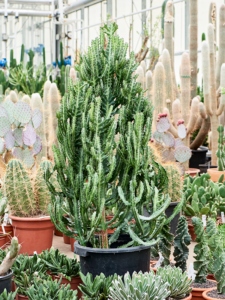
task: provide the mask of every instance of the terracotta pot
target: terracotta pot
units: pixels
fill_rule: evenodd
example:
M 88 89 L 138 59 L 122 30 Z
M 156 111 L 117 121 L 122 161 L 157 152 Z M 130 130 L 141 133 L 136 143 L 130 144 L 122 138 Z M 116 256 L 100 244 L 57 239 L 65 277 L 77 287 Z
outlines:
M 67 236 L 63 234 L 63 239 L 65 244 L 70 244 L 70 237 Z
M 222 174 L 224 175 L 224 180 L 225 178 L 225 171 L 219 171 L 216 169 L 215 169 L 209 168 L 211 169 L 207 169 L 207 173 L 211 176 L 211 180 L 214 182 L 218 182 L 219 179 Z
M 24 218 L 16 217 L 11 215 L 8 217 L 12 220 L 12 224 L 14 231 L 14 235 L 18 238 L 19 242 L 22 246 L 19 254 L 27 253 L 29 255 L 33 255 L 34 251 L 36 251 L 38 255 L 44 250 L 50 249 L 52 245 L 54 224 L 51 221 L 50 217 L 38 218 Z
M 107 233 L 110 234 L 115 233 L 113 232 L 117 229 L 116 228 L 114 229 L 107 229 Z M 107 221 L 108 221 L 112 220 L 114 216 L 106 216 Z
M 4 226 L 5 232 L 6 233 L 10 233 L 10 234 L 6 236 L 6 243 L 11 243 L 11 239 L 14 235 L 13 230 L 13 226 L 11 225 L 6 225 Z M 4 234 L 2 230 L 2 228 L 0 225 L 0 234 Z
M 30 299 L 26 296 L 21 295 L 17 294 L 16 296 L 16 300 L 28 300 Z
M 3 236 L 0 236 L 0 247 L 1 249 L 5 249 L 7 240 L 5 235 L 1 235 Z
M 216 281 L 215 280 L 214 274 L 208 274 L 207 277 L 207 279 L 212 280 Z
M 70 236 L 70 239 L 71 251 L 74 252 L 74 244 L 76 240 L 75 238 L 71 238 Z
M 194 230 L 194 226 L 192 224 L 188 224 L 189 233 L 191 237 L 192 241 L 195 241 L 196 237 L 197 237 Z
M 192 298 L 192 293 L 190 293 L 188 297 L 181 299 L 182 300 L 191 300 Z
M 207 288 L 209 289 L 203 288 L 193 288 L 192 291 L 192 299 L 195 300 L 200 300 L 204 299 L 203 294 L 205 291 L 209 291 L 216 288 L 216 287 L 214 288 Z M 214 281 L 213 279 L 212 281 Z
M 51 271 L 47 271 L 46 273 L 51 276 L 53 281 L 55 280 L 55 275 L 51 275 Z
M 185 170 L 185 173 L 190 175 L 191 177 L 195 177 L 199 172 L 200 174 L 200 170 L 198 169 L 193 168 L 189 168 L 186 172 Z
M 63 236 L 63 233 L 56 229 L 55 225 L 54 228 L 54 234 L 57 236 Z
M 214 288 L 212 288 L 208 290 L 203 292 L 203 299 L 210 300 L 219 299 L 217 298 L 213 298 L 207 295 L 207 292 L 208 294 L 211 290 L 216 289 L 218 288 L 216 287 Z
M 80 277 L 79 276 L 77 277 L 71 277 L 71 281 L 68 280 L 64 277 L 62 277 L 61 285 L 62 284 L 66 284 L 66 285 L 70 284 L 71 287 L 69 288 L 72 290 L 77 290 L 78 294 L 77 292 L 77 299 L 81 299 L 82 295 L 82 293 L 78 288 L 79 285 L 83 283 Z M 55 280 L 56 278 L 58 282 L 61 277 L 62 276 L 59 276 L 55 275 Z

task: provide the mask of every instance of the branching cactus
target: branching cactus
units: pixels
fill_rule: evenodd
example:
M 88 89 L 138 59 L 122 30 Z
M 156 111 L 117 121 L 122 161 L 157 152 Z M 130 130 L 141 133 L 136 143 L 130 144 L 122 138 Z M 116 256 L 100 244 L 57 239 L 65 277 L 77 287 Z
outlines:
M 0 155 L 4 155 L 5 164 L 13 156 L 22 161 L 27 168 L 31 168 L 35 162 L 35 157 L 42 149 L 42 143 L 41 139 L 37 133 L 36 134 L 36 129 L 38 129 L 42 122 L 42 114 L 39 108 L 35 108 L 33 111 L 28 103 L 21 101 L 14 103 L 10 100 L 5 100 L 5 102 L 1 105 L 0 110 L 0 137 L 4 139 L 0 139 Z
M 2 262 L 0 266 L 0 276 L 6 275 L 8 271 L 13 265 L 19 253 L 21 246 L 22 245 L 19 245 L 17 237 L 13 237 L 11 240 L 11 244 L 10 249 L 6 256 Z
M 218 171 L 224 171 L 225 169 L 225 153 L 224 136 L 224 127 L 221 125 L 220 125 L 217 130 L 219 133 L 218 145 L 218 149 L 216 153 L 218 159 L 217 162 L 218 167 Z
M 143 299 L 148 300 L 155 300 L 153 299 L 163 300 L 167 298 L 170 294 L 169 288 L 169 284 L 167 282 L 163 283 L 161 277 L 155 275 L 153 271 L 148 272 L 150 273 L 144 273 L 140 272 L 138 273 L 134 272 L 131 277 L 129 273 L 124 274 L 124 280 L 118 275 L 118 280 L 114 280 L 110 288 L 110 292 L 109 299 L 114 300 L 120 300 L 122 299 L 127 300 L 129 299 L 134 300 L 139 300 Z
M 197 245 L 194 247 L 195 259 L 194 264 L 194 268 L 196 272 L 195 282 L 198 283 L 205 283 L 207 274 L 208 266 L 209 261 L 208 260 L 209 253 L 206 234 L 204 230 L 203 222 L 197 217 L 192 217 L 192 222 L 194 226 L 195 233 L 197 237 L 196 238 Z
M 217 164 L 216 152 L 218 147 L 218 134 L 217 130 L 219 123 L 218 117 L 223 113 L 225 106 L 225 97 L 221 97 L 221 101 L 220 102 L 219 107 L 217 106 L 216 83 L 215 79 L 216 75 L 215 70 L 215 59 L 214 36 L 214 28 L 212 24 L 209 24 L 208 29 L 208 43 L 205 41 L 203 41 L 202 46 L 202 56 L 203 78 L 203 84 L 204 100 L 206 111 L 206 113 L 210 116 L 211 120 L 212 142 L 211 141 L 212 149 L 212 166 Z M 221 68 L 221 83 L 225 83 L 225 65 L 223 64 Z
M 191 242 L 191 238 L 188 231 L 188 227 L 187 220 L 185 216 L 181 216 L 179 219 L 178 225 L 176 233 L 176 236 L 174 240 L 174 252 L 173 254 L 175 262 L 175 266 L 181 268 L 182 272 L 185 272 L 187 269 L 187 261 L 189 254 L 189 250 L 188 246 L 189 246 Z

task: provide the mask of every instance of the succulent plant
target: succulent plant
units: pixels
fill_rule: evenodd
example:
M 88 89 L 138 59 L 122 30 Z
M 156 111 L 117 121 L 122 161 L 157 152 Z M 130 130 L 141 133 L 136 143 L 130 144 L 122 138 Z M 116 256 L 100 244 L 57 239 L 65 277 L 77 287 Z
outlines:
M 17 296 L 18 289 L 16 289 L 16 291 L 8 293 L 6 289 L 5 288 L 2 294 L 0 294 L 0 300 L 12 300 L 16 299 L 16 294 Z
M 224 171 L 225 169 L 225 153 L 224 136 L 224 127 L 221 125 L 220 124 L 217 130 L 219 133 L 218 145 L 218 149 L 216 153 L 216 155 L 218 159 L 218 171 Z
M 178 223 L 176 234 L 176 236 L 174 239 L 174 252 L 173 254 L 175 262 L 175 266 L 178 267 L 184 272 L 187 270 L 187 261 L 189 254 L 189 250 L 188 246 L 189 246 L 191 242 L 191 238 L 188 231 L 188 227 L 187 220 L 185 216 L 180 216 Z
M 159 236 L 160 238 L 160 240 L 158 244 L 159 250 L 161 253 L 164 259 L 162 263 L 162 266 L 165 266 L 170 265 L 170 257 L 172 244 L 174 237 L 174 235 L 170 233 L 170 224 L 167 224 L 163 226 Z
M 36 279 L 34 279 L 33 284 L 33 285 L 28 288 L 27 292 L 27 296 L 28 296 L 30 300 L 40 300 L 38 299 L 46 300 L 50 300 L 48 299 L 55 300 L 77 300 L 77 293 L 76 289 L 75 291 L 70 289 L 70 285 L 61 285 L 61 283 L 62 277 L 57 283 L 57 280 L 54 281 L 50 280 L 44 280 L 40 285 L 40 282 Z
M 12 212 L 15 216 L 24 217 L 35 215 L 39 213 L 45 214 L 48 213 L 48 206 L 50 199 L 50 195 L 46 184 L 42 177 L 46 167 L 53 168 L 52 163 L 48 161 L 43 161 L 39 167 L 37 171 L 36 176 L 30 175 L 24 167 L 20 160 L 15 159 L 11 159 L 7 166 L 5 178 L 5 190 L 9 205 Z M 52 178 L 52 184 L 54 184 L 54 175 Z
M 182 272 L 180 268 L 168 266 L 163 268 L 159 267 L 157 271 L 156 275 L 161 277 L 161 278 L 164 283 L 168 283 L 170 285 L 166 288 L 170 291 L 170 298 L 178 299 L 182 299 L 189 295 L 191 293 L 192 289 L 191 287 L 192 281 L 191 279 L 188 279 L 188 275 L 186 272 Z
M 132 275 L 132 279 L 129 273 L 124 274 L 124 283 L 119 275 L 118 279 L 114 280 L 110 288 L 110 292 L 109 299 L 114 300 L 128 299 L 133 300 L 143 300 L 141 299 L 149 300 L 153 299 L 163 300 L 167 298 L 170 294 L 169 287 L 169 283 L 163 282 L 161 277 L 155 275 L 153 271 L 148 272 L 150 273 L 134 272 Z
M 34 165 L 35 161 L 34 157 L 41 151 L 42 147 L 42 143 L 40 137 L 37 135 L 35 130 L 41 125 L 42 121 L 42 114 L 39 108 L 35 108 L 33 111 L 28 103 L 21 101 L 14 102 L 10 99 L 6 100 L 1 104 L 0 109 L 1 110 L 0 117 L 0 137 L 2 138 L 0 144 L 0 155 L 4 155 L 5 163 L 9 162 L 8 161 L 9 154 L 19 159 L 24 163 L 27 168 L 30 168 Z
M 204 283 L 206 282 L 207 270 L 208 265 L 209 261 L 208 262 L 209 253 L 207 239 L 206 234 L 204 230 L 203 222 L 197 217 L 193 217 L 192 220 L 194 227 L 195 233 L 197 237 L 196 238 L 197 245 L 195 245 L 194 249 L 194 253 L 197 254 L 193 257 L 195 258 L 194 264 L 194 268 L 196 272 L 195 282 L 198 283 Z
M 10 248 L 6 255 L 3 256 L 5 256 L 2 262 L 1 261 L 0 270 L 0 276 L 6 275 L 8 271 L 13 265 L 16 260 L 20 250 L 21 246 L 20 244 L 19 246 L 18 239 L 15 237 L 14 236 L 11 240 L 11 243 Z
M 166 163 L 168 164 L 163 164 L 163 166 L 165 169 L 167 173 L 168 179 L 168 185 L 166 189 L 165 190 L 165 194 L 169 194 L 170 197 L 172 202 L 179 202 L 181 198 L 182 188 L 182 182 L 180 179 L 180 170 L 178 166 L 174 163 Z
M 104 277 L 106 276 L 102 273 L 98 276 L 95 277 L 93 281 L 93 275 L 89 273 L 88 272 L 86 276 L 81 273 L 80 272 L 80 276 L 83 283 L 83 285 L 81 284 L 80 283 L 79 288 L 85 297 L 86 300 L 107 300 L 109 296 L 110 290 L 110 288 L 112 285 L 113 280 L 119 279 L 118 278 L 117 274 L 114 274 L 114 276 Z

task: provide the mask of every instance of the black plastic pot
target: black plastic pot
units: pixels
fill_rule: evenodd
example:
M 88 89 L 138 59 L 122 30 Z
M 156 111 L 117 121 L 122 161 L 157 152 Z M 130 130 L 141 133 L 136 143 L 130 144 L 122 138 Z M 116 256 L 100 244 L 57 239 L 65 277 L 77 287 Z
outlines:
M 199 169 L 199 165 L 207 163 L 206 162 L 206 154 L 208 150 L 208 148 L 206 147 L 201 146 L 197 149 L 199 150 L 190 150 L 192 151 L 192 155 L 190 160 L 189 163 L 189 167 L 191 168 L 195 168 Z
M 218 168 L 218 166 L 213 166 L 211 165 L 211 161 L 206 162 L 205 164 L 199 165 L 200 170 L 200 174 L 207 173 L 207 169 L 216 168 Z
M 174 217 L 170 223 L 170 233 L 175 234 L 176 234 L 176 231 L 180 215 L 180 213 L 178 214 Z M 167 218 L 169 218 L 172 214 L 175 208 L 178 204 L 180 202 L 171 202 L 169 206 L 165 211 Z M 144 207 L 143 211 L 143 215 L 147 217 L 149 217 L 150 216 L 146 209 L 146 207 Z
M 13 271 L 11 269 L 7 272 L 9 272 L 8 274 L 4 276 L 0 276 L 0 294 L 2 294 L 5 288 L 9 294 L 11 291 L 11 282 L 13 274 Z
M 80 256 L 81 271 L 85 276 L 89 271 L 94 277 L 103 273 L 107 277 L 111 275 L 117 274 L 123 276 L 127 271 L 131 274 L 135 271 L 149 272 L 150 260 L 151 246 L 141 246 L 126 248 L 119 249 L 115 247 L 118 247 L 124 245 L 132 239 L 127 235 L 120 235 L 118 241 L 112 244 L 110 249 L 103 249 L 87 247 L 82 246 L 76 241 L 74 245 L 74 253 Z

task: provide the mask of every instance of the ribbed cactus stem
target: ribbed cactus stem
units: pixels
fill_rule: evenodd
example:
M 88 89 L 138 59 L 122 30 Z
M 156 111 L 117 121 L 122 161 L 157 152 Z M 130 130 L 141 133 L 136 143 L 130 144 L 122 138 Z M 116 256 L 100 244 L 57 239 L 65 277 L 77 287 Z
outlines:
M 136 71 L 136 74 L 138 74 L 137 80 L 135 81 L 141 83 L 142 88 L 144 89 L 144 71 L 142 66 L 141 65 L 139 66 L 138 67 Z
M 156 65 L 154 73 L 153 82 L 153 102 L 154 106 L 153 121 L 153 133 L 156 129 L 156 127 L 157 119 L 159 114 L 162 113 L 163 108 L 165 108 L 165 87 L 164 89 L 165 81 L 165 71 L 162 63 L 160 62 L 159 61 Z
M 72 79 L 73 83 L 74 85 L 76 81 L 76 73 L 74 68 L 72 67 L 70 70 L 70 78 Z
M 225 4 L 223 4 L 220 6 L 219 15 L 219 43 L 218 56 L 216 70 L 216 89 L 219 88 L 220 84 L 220 72 L 222 64 L 225 62 L 225 38 L 224 40 L 225 32 Z M 216 54 L 215 52 L 214 54 Z
M 162 55 L 162 61 L 165 71 L 165 92 L 166 106 L 169 110 L 171 116 L 172 113 L 172 104 L 174 99 L 173 92 L 173 87 L 172 72 L 170 55 L 168 50 L 166 49 L 164 49 Z
M 210 119 L 211 118 L 207 115 L 208 116 L 204 119 L 203 119 L 201 127 L 198 134 L 190 146 L 190 149 L 197 150 L 204 142 L 209 132 L 211 124 Z
M 190 35 L 189 50 L 190 55 L 191 75 L 191 99 L 192 99 L 196 96 L 197 92 L 197 76 L 198 68 L 197 64 L 198 58 L 198 0 L 190 0 L 190 32 L 189 30 Z
M 13 237 L 11 240 L 11 243 L 10 250 L 7 254 L 3 261 L 2 262 L 0 266 L 0 276 L 7 274 L 8 270 L 11 268 L 17 257 L 19 253 L 21 246 L 22 245 L 19 245 L 17 237 Z
M 142 60 L 140 64 L 142 67 L 144 72 L 144 76 L 146 76 L 146 71 L 147 69 L 146 64 L 144 60 Z
M 173 3 L 172 1 L 168 1 L 166 5 L 166 10 L 164 22 L 164 47 L 169 51 L 170 57 L 171 59 L 173 56 L 173 23 L 174 25 L 173 18 Z M 172 60 L 171 63 L 172 68 L 173 70 Z
M 48 129 L 51 112 L 50 104 L 49 91 L 51 86 L 51 82 L 49 80 L 45 82 L 44 87 L 43 100 L 44 110 L 44 114 L 43 116 L 46 130 L 45 134 L 46 134 L 47 150 L 47 158 L 49 154 L 49 132 L 51 131 L 46 129 Z
M 36 132 L 40 138 L 42 142 L 42 149 L 38 155 L 36 156 L 38 165 L 40 164 L 42 157 L 46 157 L 47 159 L 47 148 L 46 131 L 47 129 L 45 124 L 44 113 L 44 106 L 41 98 L 39 94 L 37 93 L 36 93 L 32 95 L 31 102 L 31 106 L 34 111 L 35 108 L 39 108 L 42 114 L 42 121 L 40 125 L 36 130 Z
M 28 216 L 32 215 L 34 213 L 36 205 L 35 204 L 34 194 L 32 188 L 31 181 L 26 170 L 20 161 L 16 159 L 11 159 L 8 163 L 6 172 L 5 181 L 5 186 L 6 196 L 13 215 L 21 217 Z
M 151 102 L 152 102 L 152 90 L 153 78 L 152 73 L 149 69 L 146 74 L 146 90 L 147 88 L 146 96 L 148 97 L 148 101 Z
M 29 96 L 28 95 L 24 95 L 22 98 L 22 101 L 25 102 L 30 105 L 31 100 Z
M 56 133 L 57 127 L 57 120 L 56 113 L 59 109 L 60 103 L 60 94 L 55 83 L 52 83 L 49 91 L 50 117 L 48 121 L 49 127 L 48 125 L 49 135 L 49 154 L 50 158 L 53 158 L 52 147 L 53 143 L 55 145 L 59 144 L 57 142 L 57 137 Z
M 214 29 L 212 24 L 208 24 L 208 33 L 209 49 L 210 69 L 210 94 L 212 113 L 211 120 L 212 140 L 212 165 L 216 165 L 217 161 L 216 157 L 216 153 L 218 145 L 218 134 L 217 129 L 219 125 L 219 122 L 217 114 L 216 116 L 217 110 L 217 103 L 216 86 L 216 82 L 215 77 L 216 79 L 215 64 L 214 41 Z
M 203 40 L 202 45 L 202 68 L 203 84 L 204 102 L 206 110 L 206 113 L 211 116 L 212 114 L 211 102 L 210 95 L 210 71 L 209 52 L 209 46 L 207 42 Z
M 70 65 L 67 65 L 65 71 L 65 92 L 69 91 L 68 90 L 69 81 L 70 75 Z
M 177 126 L 178 121 L 182 119 L 181 112 L 181 104 L 179 99 L 177 99 L 173 102 L 172 107 L 173 120 L 176 127 L 176 124 Z
M 199 113 L 199 100 L 196 96 L 192 101 L 191 106 L 191 110 L 190 117 L 187 127 L 187 136 L 190 132 L 191 133 L 194 131 L 195 125 L 197 121 Z
M 217 48 L 217 25 L 216 8 L 216 2 L 212 2 L 210 3 L 209 12 L 209 23 L 213 24 L 214 28 L 214 50 L 216 54 Z
M 225 94 L 223 93 L 221 93 L 220 102 L 219 107 L 216 114 L 219 116 L 220 115 L 223 113 L 225 106 Z M 221 69 L 221 73 L 220 86 L 221 88 L 225 89 L 225 64 L 222 64 Z
M 224 171 L 225 169 L 224 154 L 225 156 L 224 141 L 224 127 L 221 125 L 220 124 L 217 130 L 219 134 L 218 143 L 218 149 L 216 153 L 218 159 L 217 160 L 218 167 L 218 171 Z

